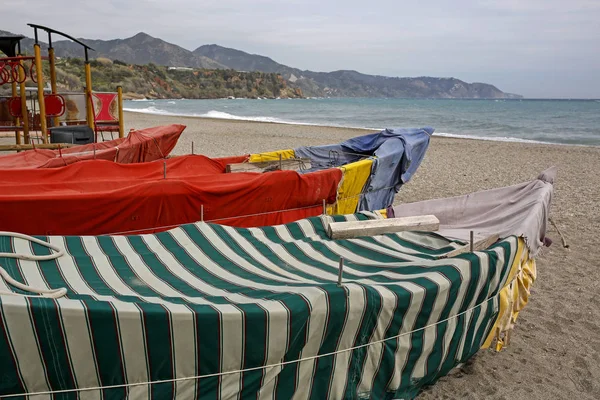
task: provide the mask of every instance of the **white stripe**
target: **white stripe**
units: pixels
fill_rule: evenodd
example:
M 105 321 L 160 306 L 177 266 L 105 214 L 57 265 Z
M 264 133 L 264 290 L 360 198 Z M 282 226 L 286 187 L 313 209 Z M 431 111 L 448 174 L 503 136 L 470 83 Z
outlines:
M 127 237 L 121 236 L 113 236 L 112 238 L 116 247 L 125 259 L 130 268 L 141 282 L 143 284 L 155 291 L 162 297 L 188 297 L 176 290 L 169 284 L 159 277 L 152 271 L 150 269 L 137 251 L 132 246 Z M 138 282 L 131 282 L 132 285 L 141 283 Z
M 194 311 L 184 305 L 171 304 L 166 305 L 171 313 L 171 327 L 173 338 L 174 374 L 174 378 L 183 378 L 198 375 L 197 366 L 198 364 L 197 359 L 195 317 Z M 176 399 L 188 399 L 196 397 L 196 386 L 197 380 L 176 381 L 175 386 Z
M 263 305 L 267 303 L 279 303 L 279 301 L 258 299 L 227 291 L 211 285 L 190 273 L 184 268 L 162 244 L 161 242 L 151 235 L 144 238 L 149 247 L 161 261 L 174 275 L 179 277 L 192 286 L 196 287 L 200 290 L 209 295 L 222 297 L 233 303 L 251 304 L 260 303 Z M 195 244 L 180 228 L 171 232 L 171 234 L 181 247 L 185 249 L 190 257 L 203 268 L 218 276 L 223 279 L 227 276 L 232 276 L 236 277 L 233 281 L 237 280 L 237 277 L 206 256 Z M 193 297 L 190 302 L 200 304 L 207 303 L 212 304 L 214 308 L 219 308 L 221 304 L 215 303 L 210 303 L 202 298 Z M 269 286 L 269 290 L 286 293 L 291 291 L 288 286 Z M 187 299 L 188 297 L 183 296 L 178 296 Z
M 265 364 L 270 365 L 282 362 L 284 358 L 289 344 L 288 343 L 290 320 L 289 321 L 290 312 L 281 304 L 273 302 L 260 304 L 258 305 L 266 311 L 267 333 L 267 343 L 265 343 L 267 354 Z M 264 370 L 263 373 L 262 383 L 258 393 L 259 400 L 269 400 L 274 398 L 278 375 L 284 367 L 276 366 Z
M 123 302 L 112 303 L 116 311 L 117 321 L 119 329 L 124 367 L 127 382 L 146 382 L 149 380 L 148 371 L 148 363 L 141 310 L 133 303 Z M 129 398 L 148 398 L 150 387 L 142 385 L 129 388 Z
M 226 257 L 239 267 L 251 274 L 267 279 L 287 284 L 294 284 L 299 283 L 297 278 L 287 278 L 279 276 L 259 268 L 234 252 L 214 231 L 209 225 L 203 224 L 198 227 L 211 245 L 225 257 Z M 315 281 L 309 281 L 311 283 L 316 283 Z M 285 270 L 280 269 L 284 274 Z
M 45 289 L 51 289 L 48 285 L 39 268 L 38 267 L 38 262 L 20 259 L 15 260 L 25 281 L 25 284 L 36 288 Z M 31 242 L 20 239 L 13 239 L 15 253 L 20 254 L 34 255 L 31 246 Z
M 319 284 L 318 282 L 305 278 L 288 270 L 283 269 L 278 265 L 274 263 L 267 257 L 256 249 L 253 244 L 239 233 L 237 229 L 227 226 L 222 226 L 226 232 L 246 253 L 263 266 L 278 274 L 283 275 L 298 282 Z
M 440 289 L 446 293 L 447 301 L 455 301 L 448 315 L 451 316 L 457 315 L 463 305 L 465 296 L 471 283 L 471 274 L 469 261 L 464 259 L 455 259 L 452 266 L 461 274 L 461 280 L 458 292 L 454 299 L 450 300 L 449 295 L 453 285 L 451 281 L 448 281 L 448 286 Z M 419 376 L 412 375 L 417 379 L 425 376 L 427 369 L 432 367 L 427 365 L 427 361 L 437 341 L 440 340 L 437 336 L 437 329 L 430 331 L 431 335 L 425 336 L 423 349 L 415 367 L 415 371 L 418 371 L 424 375 Z M 450 340 L 456 328 L 456 322 L 453 318 L 447 325 L 444 335 L 441 339 L 443 352 L 440 358 L 440 364 L 437 368 L 438 371 L 446 358 L 449 348 Z M 433 311 L 428 324 L 434 323 L 439 321 L 441 312 L 445 306 L 439 308 L 440 314 L 434 315 Z M 485 265 L 485 260 L 481 260 L 482 266 Z M 440 297 L 438 292 L 436 303 Z M 417 366 L 421 368 L 423 370 L 417 370 Z M 427 343 L 425 339 L 429 340 Z
M 426 328 L 423 333 L 423 338 L 421 351 L 419 357 L 415 363 L 411 377 L 414 379 L 419 379 L 425 376 L 427 365 L 427 360 L 432 351 L 437 339 L 437 326 L 431 326 L 430 328 Z M 434 304 L 431 310 L 426 326 L 434 324 L 440 320 L 441 313 L 448 303 L 452 282 L 448 280 L 444 284 L 440 285 L 438 283 L 438 292 L 435 299 Z
M 243 369 L 244 329 L 244 319 L 243 314 L 238 308 L 231 305 L 223 305 L 220 307 L 221 315 L 221 342 L 220 347 L 221 367 L 221 371 L 224 372 Z M 238 399 L 240 394 L 242 373 L 236 373 L 221 376 L 220 383 L 220 398 L 227 399 Z
M 323 292 L 319 297 L 314 299 L 308 320 L 308 325 L 307 329 L 308 335 L 300 355 L 300 359 L 316 356 L 318 354 L 325 336 L 329 310 L 329 302 L 327 293 Z M 301 400 L 308 399 L 313 383 L 314 378 L 316 359 L 302 361 L 297 368 L 297 381 L 299 383 L 293 396 L 293 400 Z
M 336 351 L 350 348 L 354 346 L 356 342 L 356 338 L 366 310 L 366 303 L 365 298 L 366 294 L 365 289 L 361 286 L 351 284 L 343 286 L 347 291 L 347 304 L 346 319 L 338 343 Z M 343 397 L 349 375 L 353 373 L 349 369 L 352 352 L 346 351 L 335 355 L 333 362 L 333 371 L 330 383 L 330 388 L 328 398 L 334 399 L 338 399 Z M 354 379 L 354 376 L 349 377 Z
M 87 319 L 86 310 L 83 304 L 78 300 L 73 300 L 62 298 L 56 300 L 57 305 L 60 309 L 61 320 L 68 352 L 70 365 L 74 375 L 76 387 L 97 387 L 101 384 L 98 379 L 98 374 L 92 340 L 90 336 L 90 329 Z M 100 399 L 101 392 L 97 391 L 79 392 L 80 399 Z
M 368 342 L 375 342 L 384 339 L 387 331 L 393 320 L 398 304 L 398 298 L 396 294 L 388 288 L 377 286 L 372 286 L 373 289 L 379 292 L 381 300 L 381 309 L 377 317 L 377 323 Z M 357 392 L 359 396 L 362 394 L 369 395 L 372 389 L 376 372 L 378 371 L 383 355 L 384 343 L 377 343 L 367 348 L 361 379 L 358 385 Z
M 18 363 L 20 367 L 21 377 L 27 391 L 32 392 L 48 391 L 49 389 L 45 367 L 38 351 L 38 345 L 30 317 L 30 309 L 25 298 L 20 296 L 2 296 L 1 308 L 6 326 L 7 335 L 13 346 Z M 50 395 L 41 397 L 51 399 Z
M 464 317 L 463 326 L 463 333 L 460 338 L 460 342 L 457 351 L 457 357 L 462 357 L 466 339 L 473 315 L 473 311 L 472 309 L 476 304 L 482 292 L 487 281 L 487 277 L 489 272 L 489 267 L 490 259 L 486 253 L 476 252 L 480 264 L 479 273 L 479 279 L 478 279 L 475 291 L 471 300 L 465 307 L 468 310 Z
M 87 294 L 95 298 L 96 293 L 92 288 L 87 281 L 84 280 L 79 268 L 76 264 L 72 255 L 67 251 L 66 238 L 61 236 L 52 236 L 47 239 L 49 243 L 60 248 L 65 249 L 65 255 L 56 259 L 57 266 L 61 273 L 70 290 L 76 293 Z
M 400 335 L 397 340 L 397 345 L 394 358 L 394 363 L 393 374 L 389 384 L 389 390 L 395 391 L 400 387 L 401 383 L 402 373 L 408 360 L 408 356 L 411 349 L 412 338 L 412 334 L 405 334 L 414 330 L 416 322 L 421 310 L 425 296 L 425 292 L 424 288 L 413 283 L 407 282 L 411 287 L 406 289 L 411 293 L 410 304 L 405 313 L 402 321 L 402 325 L 399 331 L 396 335 Z
M 296 239 L 292 237 L 286 225 L 278 225 L 273 227 L 276 233 L 281 239 L 284 242 L 292 242 L 296 241 Z M 259 228 L 249 228 L 250 231 L 259 230 Z M 232 231 L 235 231 L 236 229 L 231 227 L 227 227 Z
M 475 340 L 478 332 L 484 320 L 485 315 L 487 311 L 489 301 L 484 301 L 480 307 L 480 312 L 476 321 L 473 331 L 472 339 L 469 348 L 470 351 L 472 349 L 475 344 L 476 346 Z
M 199 264 L 216 275 L 222 280 L 248 288 L 268 290 L 277 293 L 294 293 L 302 295 L 308 299 L 311 296 L 318 296 L 322 289 L 316 287 L 294 286 L 285 286 L 273 284 L 265 284 L 249 280 L 232 273 L 227 269 L 215 262 L 205 254 L 199 246 L 193 241 L 181 230 L 176 230 L 171 233 L 181 246 L 185 247 L 189 255 Z M 252 299 L 252 303 L 261 302 L 268 302 L 274 300 L 262 299 Z
M 316 250 L 308 243 L 300 241 L 294 243 L 307 257 L 325 265 L 336 268 L 330 272 L 326 271 L 303 262 L 295 258 L 287 251 L 283 245 L 273 242 L 261 230 L 253 230 L 253 236 L 258 240 L 268 247 L 281 259 L 289 265 L 311 275 L 332 281 L 337 281 L 337 275 L 338 261 L 332 260 Z M 412 265 L 421 267 L 426 266 L 447 265 L 456 261 L 456 259 L 438 260 L 427 261 L 420 259 L 413 263 L 399 262 L 374 262 L 373 260 L 357 255 L 349 250 L 342 248 L 336 244 L 328 245 L 332 242 L 322 241 L 332 251 L 343 256 L 345 260 L 348 260 L 358 264 L 362 264 L 372 266 L 382 266 L 391 268 L 399 264 L 403 266 L 408 266 Z M 383 276 L 393 281 L 401 279 L 412 279 L 420 277 L 426 278 L 435 282 L 439 285 L 446 281 L 442 274 L 434 271 L 412 274 L 404 274 L 391 270 L 387 270 L 376 273 L 380 276 Z M 344 271 L 360 276 L 369 277 L 374 273 L 365 272 L 358 270 L 344 264 Z M 362 278 L 351 280 L 344 278 L 344 282 L 355 282 L 365 284 L 369 283 L 385 285 L 385 283 L 378 282 Z
M 130 285 L 126 284 L 120 276 L 115 271 L 108 257 L 100 247 L 96 238 L 89 236 L 82 236 L 81 239 L 82 245 L 87 254 L 91 257 L 98 273 L 108 287 L 118 295 L 131 296 L 139 296 L 139 294 L 132 289 Z

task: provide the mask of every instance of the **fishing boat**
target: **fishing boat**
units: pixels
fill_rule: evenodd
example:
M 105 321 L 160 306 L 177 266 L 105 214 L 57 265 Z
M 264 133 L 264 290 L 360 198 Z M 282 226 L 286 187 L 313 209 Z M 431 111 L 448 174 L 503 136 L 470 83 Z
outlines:
M 0 170 L 34 169 L 55 168 L 61 167 L 85 160 L 107 160 L 119 163 L 142 163 L 164 158 L 169 155 L 175 146 L 181 134 L 186 127 L 178 124 L 173 124 L 130 131 L 126 137 L 107 141 L 76 146 L 56 150 L 36 149 L 0 156 Z M 12 174 L 12 171 L 5 173 Z
M 0 230 L 40 235 L 87 235 L 149 233 L 162 231 L 182 224 L 203 221 L 243 227 L 277 225 L 321 214 L 347 214 L 359 211 L 382 209 L 392 204 L 396 192 L 409 181 L 419 166 L 428 146 L 434 128 L 400 128 L 384 130 L 353 138 L 334 145 L 301 147 L 265 153 L 213 159 L 199 155 L 190 155 L 136 164 L 121 164 L 99 159 L 79 162 L 59 168 L 43 169 L 0 170 L 0 184 L 3 188 L 0 198 Z
M 483 348 L 505 346 L 518 314 L 527 302 L 535 276 L 535 258 L 546 241 L 545 232 L 556 170 L 550 169 L 528 183 L 460 197 L 405 204 L 377 212 L 317 216 L 282 225 L 257 228 L 242 228 L 198 222 L 155 234 L 122 236 L 56 236 L 31 238 L 20 234 L 0 233 L 0 316 L 1 329 L 0 342 L 0 396 L 53 396 L 101 398 L 320 398 L 408 399 Z M 440 225 L 425 231 L 405 231 L 341 239 L 330 238 L 334 224 L 369 224 L 417 217 L 436 211 Z M 478 249 L 478 235 L 494 238 Z

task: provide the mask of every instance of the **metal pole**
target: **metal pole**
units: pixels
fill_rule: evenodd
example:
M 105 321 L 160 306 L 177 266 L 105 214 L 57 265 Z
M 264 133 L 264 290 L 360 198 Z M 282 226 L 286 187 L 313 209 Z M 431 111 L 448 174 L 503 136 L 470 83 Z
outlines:
M 21 138 L 20 133 L 18 128 L 20 125 L 20 119 L 17 117 L 15 117 L 15 128 L 16 126 L 15 132 L 15 136 L 16 144 L 19 145 L 21 144 Z M 12 83 L 12 91 L 11 93 L 13 98 L 17 98 L 17 84 L 14 80 Z M 19 80 L 21 80 L 21 69 L 19 69 Z
M 194 155 L 194 143 L 192 140 L 191 145 L 191 154 Z
M 124 136 L 124 129 L 123 108 L 123 98 L 122 87 L 118 85 L 117 89 L 118 99 L 118 106 L 119 128 L 119 138 L 123 138 Z
M 56 82 L 55 58 L 54 50 L 52 44 L 51 34 L 52 33 L 48 32 L 48 36 L 49 46 L 48 50 L 49 64 L 51 91 L 52 95 L 57 93 Z M 59 126 L 59 117 L 53 117 L 53 123 L 54 127 Z
M 327 214 L 326 209 L 326 200 L 324 199 L 322 200 L 323 210 L 323 215 L 326 215 Z
M 470 234 L 470 252 L 473 252 L 474 250 L 474 233 L 471 229 Z
M 45 110 L 44 93 L 43 75 L 41 53 L 41 48 L 37 40 L 37 30 L 36 32 L 36 42 L 34 45 L 34 50 L 36 67 L 38 95 L 38 99 L 40 114 L 40 127 L 42 138 L 44 144 L 48 143 L 46 114 Z
M 19 88 L 21 107 L 21 112 L 23 120 L 23 128 L 24 144 L 30 144 L 29 129 L 29 118 L 27 106 L 27 94 L 26 94 L 24 78 L 22 75 L 24 73 L 22 68 L 19 68 L 19 73 L 21 84 L 20 82 Z M 20 62 L 22 66 L 24 61 L 20 60 Z
M 85 71 L 86 85 L 85 92 L 87 100 L 86 105 L 87 103 L 86 112 L 86 121 L 89 127 L 94 131 L 94 121 L 95 115 L 94 117 L 92 106 L 93 108 L 92 101 L 93 101 L 92 96 L 91 67 L 88 61 L 85 64 Z
M 167 176 L 167 168 L 166 161 L 163 161 L 163 175 L 165 180 L 167 178 L 166 174 Z
M 204 206 L 205 205 L 201 204 L 201 221 L 204 222 Z
M 342 286 L 342 282 L 343 266 L 343 259 L 341 256 L 339 260 L 339 264 L 338 277 L 337 286 L 340 287 Z

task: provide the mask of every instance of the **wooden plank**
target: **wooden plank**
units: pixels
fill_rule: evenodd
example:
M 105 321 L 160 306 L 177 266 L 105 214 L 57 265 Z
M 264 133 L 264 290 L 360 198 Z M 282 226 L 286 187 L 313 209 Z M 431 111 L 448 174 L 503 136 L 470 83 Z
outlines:
M 346 239 L 364 236 L 368 236 L 405 231 L 435 231 L 439 229 L 439 220 L 433 215 L 423 215 L 421 216 L 414 216 L 376 220 L 337 222 L 330 223 L 328 229 L 328 234 L 331 239 Z
M 310 169 L 311 167 L 310 158 L 294 158 L 292 159 L 286 159 L 252 163 L 248 162 L 244 163 L 228 164 L 226 167 L 226 173 L 241 172 L 268 172 L 278 170 L 291 170 Z
M 59 144 L 55 143 L 50 144 L 39 144 L 33 145 L 29 144 L 13 145 L 0 145 L 0 151 L 16 151 L 38 149 L 52 149 L 54 150 L 59 148 L 65 148 L 75 146 L 74 144 L 66 143 L 61 143 Z
M 464 253 L 471 252 L 471 244 L 473 247 L 473 251 L 478 251 L 486 249 L 496 242 L 499 238 L 499 234 L 494 234 L 475 242 L 472 244 L 470 243 L 438 257 L 439 258 L 450 258 Z

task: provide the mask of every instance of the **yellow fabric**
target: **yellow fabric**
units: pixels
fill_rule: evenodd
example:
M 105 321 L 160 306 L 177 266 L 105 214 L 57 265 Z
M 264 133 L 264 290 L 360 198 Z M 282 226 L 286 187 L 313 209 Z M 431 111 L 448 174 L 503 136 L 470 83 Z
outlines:
M 359 194 L 362 192 L 366 182 L 371 173 L 371 169 L 373 161 L 372 159 L 365 159 L 339 167 L 343 173 L 342 181 L 339 188 L 336 203 L 327 207 L 327 213 L 332 215 L 337 214 L 350 214 L 356 212 L 359 200 Z
M 280 154 L 282 160 L 293 158 L 295 157 L 295 153 L 293 149 L 285 149 L 287 150 L 282 150 L 270 152 L 254 154 L 250 154 L 249 162 L 261 162 L 279 160 Z
M 534 259 L 530 258 L 528 251 L 523 238 L 519 238 L 517 253 L 513 262 L 506 286 L 500 291 L 499 298 L 499 309 L 497 319 L 482 348 L 488 348 L 496 338 L 496 351 L 500 351 L 506 344 L 520 311 L 524 308 L 529 299 L 531 287 L 536 278 L 536 264 Z

